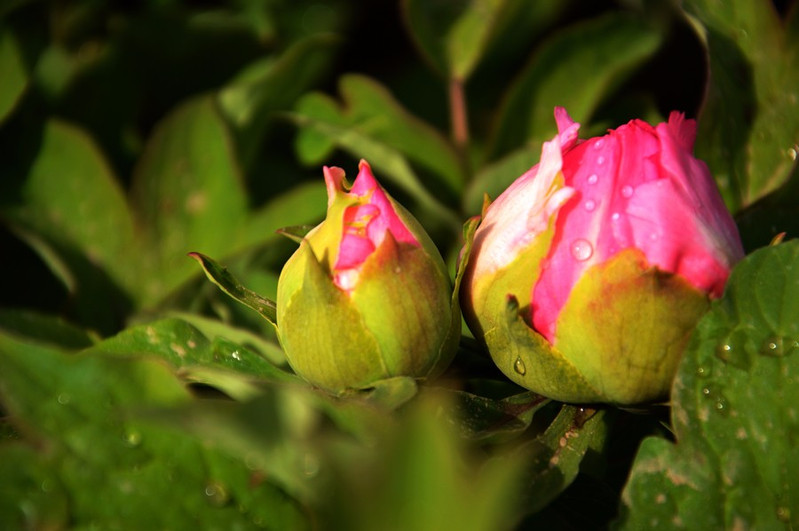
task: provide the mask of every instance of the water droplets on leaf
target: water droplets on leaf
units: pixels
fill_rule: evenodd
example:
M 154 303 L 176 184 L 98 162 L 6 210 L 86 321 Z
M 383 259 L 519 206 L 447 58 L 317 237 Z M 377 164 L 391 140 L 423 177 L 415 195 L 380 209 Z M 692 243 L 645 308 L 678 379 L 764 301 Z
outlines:
M 579 261 L 586 261 L 592 256 L 593 252 L 593 248 L 590 242 L 584 239 L 577 239 L 572 242 L 570 249 L 573 258 Z
M 320 467 L 320 460 L 314 455 L 310 453 L 306 453 L 303 460 L 303 472 L 305 476 L 311 478 L 315 476 L 319 473 Z
M 794 342 L 790 339 L 786 339 L 779 336 L 772 336 L 765 340 L 760 349 L 760 353 L 763 355 L 773 357 L 783 357 L 786 353 L 785 344 L 787 343 L 789 347 L 788 350 L 789 353 L 794 350 L 793 345 Z
M 229 495 L 225 486 L 218 482 L 211 481 L 206 484 L 204 493 L 208 502 L 212 505 L 218 507 L 224 506 L 229 500 Z
M 71 399 L 70 395 L 66 393 L 60 393 L 57 398 L 57 402 L 62 405 L 66 405 L 70 403 Z
M 522 361 L 521 357 L 517 357 L 514 364 L 514 368 L 515 372 L 523 376 L 524 375 L 526 374 L 526 367 L 523 360 Z
M 239 351 L 238 350 L 234 350 L 231 354 L 231 356 L 234 360 L 239 361 L 241 361 L 241 355 Z
M 750 370 L 752 361 L 746 347 L 748 338 L 748 332 L 744 329 L 736 329 L 728 336 L 726 340 L 718 345 L 715 352 L 716 357 L 723 362 L 743 370 Z
M 705 378 L 710 376 L 711 372 L 710 368 L 701 366 L 697 368 L 696 373 L 698 377 Z
M 141 445 L 142 437 L 141 433 L 135 430 L 131 430 L 126 433 L 124 439 L 126 444 L 130 447 L 135 447 Z

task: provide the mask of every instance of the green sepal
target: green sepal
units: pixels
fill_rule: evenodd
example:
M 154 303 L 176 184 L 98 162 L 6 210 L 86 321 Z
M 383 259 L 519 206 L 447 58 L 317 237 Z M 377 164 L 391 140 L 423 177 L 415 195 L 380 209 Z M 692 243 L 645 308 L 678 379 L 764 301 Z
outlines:
M 424 248 L 410 244 L 398 243 L 390 232 L 386 232 L 381 244 L 367 259 L 361 267 L 356 289 L 351 294 L 349 298 L 360 314 L 363 322 L 375 338 L 390 376 L 403 375 L 427 376 L 435 371 L 442 357 L 442 346 L 446 341 L 451 323 L 450 313 L 451 295 L 450 282 L 445 270 L 440 269 Z M 454 355 L 455 345 L 445 354 L 450 358 Z M 446 318 L 446 328 L 441 325 Z
M 312 225 L 298 225 L 292 226 L 283 227 L 274 232 L 278 234 L 284 236 L 293 241 L 299 244 L 315 226 Z
M 212 259 L 198 252 L 192 252 L 187 255 L 199 262 L 207 277 L 225 293 L 229 296 L 248 307 L 254 310 L 274 326 L 277 322 L 275 302 L 259 295 L 245 287 L 225 268 Z
M 484 337 L 493 360 L 500 370 L 510 379 L 521 386 L 553 399 L 569 402 L 586 403 L 602 400 L 602 395 L 588 383 L 581 373 L 558 349 L 553 347 L 546 339 L 531 328 L 515 296 L 507 295 L 505 301 L 503 324 L 488 331 Z
M 381 355 L 379 347 L 373 336 L 369 333 L 361 315 L 351 303 L 348 295 L 335 286 L 329 273 L 316 257 L 307 240 L 303 240 L 297 252 L 290 259 L 291 267 L 286 267 L 281 278 L 282 288 L 293 287 L 289 292 L 278 296 L 281 303 L 286 295 L 289 299 L 278 307 L 278 334 L 290 365 L 300 375 L 311 383 L 338 394 L 348 388 L 364 388 L 376 381 L 391 376 Z M 299 271 L 302 278 L 296 278 Z
M 587 270 L 575 285 L 558 318 L 555 344 L 599 392 L 603 402 L 628 405 L 661 399 L 667 395 L 686 344 L 697 323 L 710 306 L 707 296 L 679 276 L 663 272 L 649 265 L 641 250 L 629 248 L 619 253 L 607 261 Z M 564 397 L 565 401 L 581 401 L 576 398 Z

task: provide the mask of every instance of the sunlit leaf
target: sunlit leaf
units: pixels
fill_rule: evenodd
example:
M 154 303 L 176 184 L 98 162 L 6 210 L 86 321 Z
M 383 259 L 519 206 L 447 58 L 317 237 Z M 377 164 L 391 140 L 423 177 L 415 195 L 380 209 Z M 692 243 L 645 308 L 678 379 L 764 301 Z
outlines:
M 655 528 L 789 528 L 799 526 L 799 447 L 795 443 L 799 435 L 799 283 L 799 241 L 794 241 L 760 250 L 743 260 L 733 272 L 724 296 L 700 322 L 685 355 L 672 390 L 672 422 L 677 444 L 655 437 L 642 442 L 625 490 L 619 526 L 626 529 Z

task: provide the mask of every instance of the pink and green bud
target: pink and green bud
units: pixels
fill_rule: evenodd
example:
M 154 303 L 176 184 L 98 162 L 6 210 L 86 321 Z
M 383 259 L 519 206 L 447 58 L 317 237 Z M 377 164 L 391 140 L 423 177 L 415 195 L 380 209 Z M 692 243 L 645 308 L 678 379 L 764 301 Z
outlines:
M 286 263 L 280 275 L 277 298 L 277 323 L 280 340 L 292 369 L 311 383 L 334 392 L 368 387 L 379 380 L 399 376 L 429 378 L 443 371 L 452 359 L 460 332 L 460 315 L 447 270 L 437 249 L 420 224 L 379 185 L 366 161 L 361 161 L 358 175 L 351 187 L 346 185 L 343 169 L 324 167 L 328 196 L 327 218 L 305 236 L 299 248 Z
M 561 107 L 554 111 L 560 134 L 544 145 L 540 163 L 519 178 L 487 208 L 475 236 L 460 296 L 467 321 L 477 337 L 485 342 L 498 365 L 509 377 L 527 388 L 563 401 L 632 404 L 662 398 L 668 391 L 688 336 L 712 299 L 721 295 L 732 266 L 744 255 L 737 229 L 705 164 L 692 156 L 696 126 L 679 113 L 672 113 L 668 121 L 654 127 L 636 119 L 600 137 L 578 141 L 578 126 Z

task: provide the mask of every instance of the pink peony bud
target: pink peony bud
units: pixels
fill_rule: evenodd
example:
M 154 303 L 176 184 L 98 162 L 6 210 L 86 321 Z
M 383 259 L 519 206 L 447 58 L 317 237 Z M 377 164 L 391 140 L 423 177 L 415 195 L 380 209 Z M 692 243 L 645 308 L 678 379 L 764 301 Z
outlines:
M 380 187 L 366 161 L 361 161 L 358 175 L 351 188 L 345 183 L 343 169 L 324 167 L 324 174 L 328 195 L 327 215 L 324 221 L 307 234 L 297 250 L 284 266 L 278 282 L 277 317 L 278 336 L 293 369 L 311 383 L 335 393 L 368 387 L 380 380 L 399 376 L 430 378 L 442 373 L 454 355 L 461 329 L 460 312 L 445 265 L 437 249 L 418 221 Z
M 475 237 L 461 295 L 466 318 L 478 337 L 484 338 L 496 360 L 518 369 L 515 359 L 505 360 L 506 354 L 496 354 L 498 329 L 503 328 L 508 295 L 514 296 L 532 333 L 543 338 L 567 372 L 577 369 L 571 376 L 549 375 L 572 380 L 562 386 L 550 381 L 543 385 L 551 396 L 571 401 L 597 400 L 630 403 L 657 398 L 666 392 L 683 346 L 698 317 L 705 311 L 708 298 L 721 296 L 732 265 L 744 256 L 737 229 L 705 164 L 692 156 L 696 125 L 674 111 L 667 122 L 654 127 L 636 119 L 600 137 L 578 142 L 578 127 L 562 107 L 554 110 L 560 134 L 543 146 L 541 162 L 519 178 L 488 207 Z M 507 373 L 524 386 L 531 379 L 510 368 Z M 642 376 L 656 364 L 657 379 Z M 653 319 L 670 319 L 669 323 L 644 322 Z M 621 385 L 616 377 L 629 381 Z

